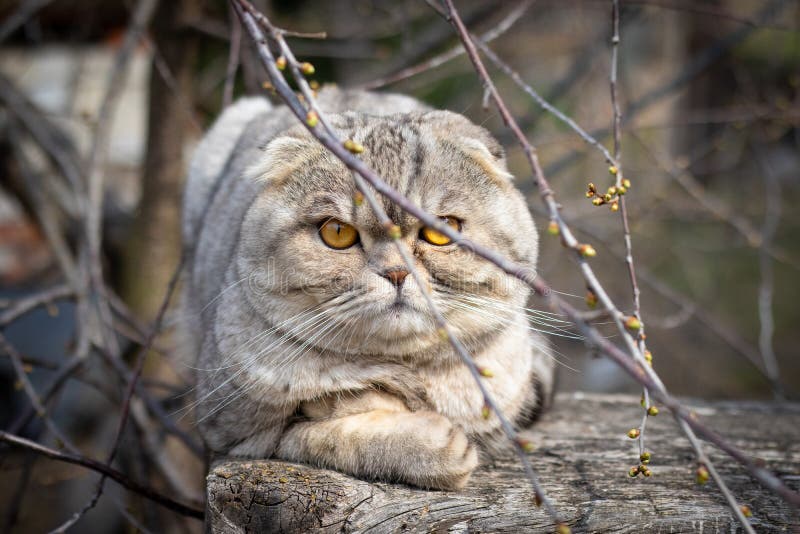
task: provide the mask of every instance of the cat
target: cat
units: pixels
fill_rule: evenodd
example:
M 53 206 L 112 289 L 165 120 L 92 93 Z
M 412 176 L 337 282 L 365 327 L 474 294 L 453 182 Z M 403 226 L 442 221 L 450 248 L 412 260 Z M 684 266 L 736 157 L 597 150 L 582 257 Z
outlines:
M 273 106 L 264 98 L 252 97 L 239 100 L 224 112 L 197 147 L 190 165 L 184 200 L 183 237 L 189 251 L 182 301 L 184 349 L 196 356 L 196 416 L 202 434 L 211 454 L 256 458 L 275 458 L 333 469 L 362 478 L 403 483 L 425 488 L 451 490 L 462 488 L 479 463 L 479 449 L 501 435 L 497 416 L 484 417 L 484 400 L 466 366 L 440 336 L 415 281 L 367 203 L 358 203 L 352 173 L 310 135 L 285 106 Z M 534 270 L 539 244 L 534 222 L 507 169 L 502 148 L 488 132 L 457 113 L 435 110 L 407 96 L 322 88 L 318 103 L 342 139 L 353 139 L 365 148 L 359 157 L 397 190 L 469 237 Z M 529 288 L 378 196 L 414 256 L 415 265 L 454 332 L 480 366 L 494 374 L 483 381 L 504 413 L 520 428 L 528 426 L 548 402 L 553 389 L 554 359 L 546 339 L 530 327 L 525 311 Z

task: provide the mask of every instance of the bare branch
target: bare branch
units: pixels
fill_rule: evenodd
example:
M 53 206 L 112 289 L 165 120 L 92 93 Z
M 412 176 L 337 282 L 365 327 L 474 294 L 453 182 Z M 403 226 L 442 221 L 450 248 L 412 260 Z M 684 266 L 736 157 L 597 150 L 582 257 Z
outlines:
M 176 501 L 148 487 L 144 486 L 129 478 L 124 474 L 105 464 L 84 456 L 61 452 L 44 446 L 35 442 L 0 430 L 0 441 L 5 442 L 23 448 L 52 459 L 82 466 L 97 472 L 115 481 L 127 489 L 182 515 L 202 520 L 204 516 L 204 510 L 191 507 Z

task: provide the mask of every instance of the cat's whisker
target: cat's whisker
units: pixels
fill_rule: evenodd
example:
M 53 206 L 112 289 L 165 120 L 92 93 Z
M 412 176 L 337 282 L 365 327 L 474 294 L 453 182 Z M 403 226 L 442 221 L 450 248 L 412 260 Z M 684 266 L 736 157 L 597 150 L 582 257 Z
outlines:
M 487 308 L 462 302 L 453 301 L 452 305 L 466 311 L 507 324 L 514 324 L 514 320 L 509 317 L 493 312 Z M 580 336 L 551 325 L 545 325 L 556 330 L 547 330 L 542 328 L 538 328 L 528 323 L 528 328 L 534 331 L 549 335 L 579 340 L 584 338 Z
M 276 340 L 273 340 L 266 348 L 259 351 L 243 361 L 227 367 L 241 366 L 240 368 L 226 379 L 204 395 L 188 405 L 174 412 L 173 415 L 183 412 L 187 412 L 191 409 L 208 400 L 211 395 L 244 373 L 258 361 L 263 353 L 281 344 L 285 341 L 287 336 L 285 334 Z M 327 313 L 323 311 L 306 320 L 303 324 L 306 325 L 296 335 L 301 335 L 308 329 L 313 328 L 329 319 L 323 316 Z M 280 324 L 290 322 L 289 319 Z M 275 327 L 270 331 L 275 331 Z M 198 421 L 202 421 L 205 417 Z

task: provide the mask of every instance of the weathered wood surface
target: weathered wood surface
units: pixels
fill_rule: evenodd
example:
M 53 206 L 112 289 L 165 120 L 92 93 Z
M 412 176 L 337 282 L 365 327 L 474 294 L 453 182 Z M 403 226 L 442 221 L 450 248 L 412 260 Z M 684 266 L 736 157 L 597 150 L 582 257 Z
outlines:
M 515 458 L 511 457 L 488 462 L 477 472 L 463 492 L 423 491 L 400 485 L 364 482 L 335 472 L 275 461 L 247 461 L 224 459 L 215 462 L 208 477 L 207 530 L 217 533 L 250 532 L 553 532 L 554 526 L 546 514 L 532 505 L 532 493 Z M 667 412 L 648 420 L 647 449 L 652 452 L 651 478 L 629 479 L 627 470 L 638 462 L 636 443 L 625 436 L 627 431 L 638 424 L 641 411 L 638 398 L 627 396 L 564 394 L 557 398 L 556 407 L 529 433 L 538 447 L 532 458 L 547 492 L 575 532 L 737 532 L 741 530 L 712 481 L 701 487 L 694 482 L 695 459 L 689 444 Z M 708 403 L 687 401 L 708 423 L 744 451 L 765 461 L 767 466 L 795 490 L 800 489 L 800 404 L 729 402 Z M 707 446 L 710 456 L 739 500 L 753 509 L 752 523 L 758 532 L 800 532 L 800 513 L 763 488 L 723 454 Z

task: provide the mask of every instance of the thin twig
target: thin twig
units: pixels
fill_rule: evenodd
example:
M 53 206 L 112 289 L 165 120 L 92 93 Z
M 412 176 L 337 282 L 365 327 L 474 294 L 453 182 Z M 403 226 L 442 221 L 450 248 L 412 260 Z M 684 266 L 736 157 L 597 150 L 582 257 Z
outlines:
M 464 49 L 461 45 L 457 45 L 452 48 L 431 58 L 387 76 L 354 87 L 354 89 L 371 90 L 395 83 L 438 67 L 464 54 Z M 493 28 L 481 35 L 476 41 L 482 44 L 488 43 L 493 41 L 508 31 L 522 16 L 532 4 L 533 0 L 525 0 L 518 5 Z
M 758 311 L 760 327 L 759 336 L 759 347 L 766 373 L 772 384 L 773 394 L 776 400 L 785 400 L 785 394 L 781 383 L 779 367 L 772 340 L 774 329 L 774 319 L 772 310 L 774 289 L 774 276 L 772 260 L 768 251 L 777 231 L 781 215 L 781 185 L 772 168 L 766 158 L 762 156 L 760 150 L 755 149 L 756 158 L 763 172 L 765 198 L 764 219 L 761 232 L 761 246 L 759 250 L 759 268 L 761 277 L 758 295 Z
M 0 441 L 8 443 L 37 453 L 52 459 L 82 466 L 102 474 L 105 477 L 110 478 L 129 490 L 180 514 L 202 520 L 204 516 L 204 510 L 191 507 L 176 501 L 146 486 L 142 485 L 131 479 L 121 472 L 103 463 L 84 456 L 61 452 L 22 437 L 11 434 L 0 430 Z
M 18 300 L 17 300 L 0 315 L 0 327 L 5 327 L 22 316 L 39 307 L 52 305 L 56 302 L 74 296 L 74 290 L 66 285 L 59 285 L 43 290 Z
M 239 67 L 240 60 L 241 38 L 241 25 L 233 9 L 229 5 L 230 31 L 230 38 L 228 62 L 224 87 L 223 89 L 222 108 L 224 109 L 232 103 L 236 74 Z

